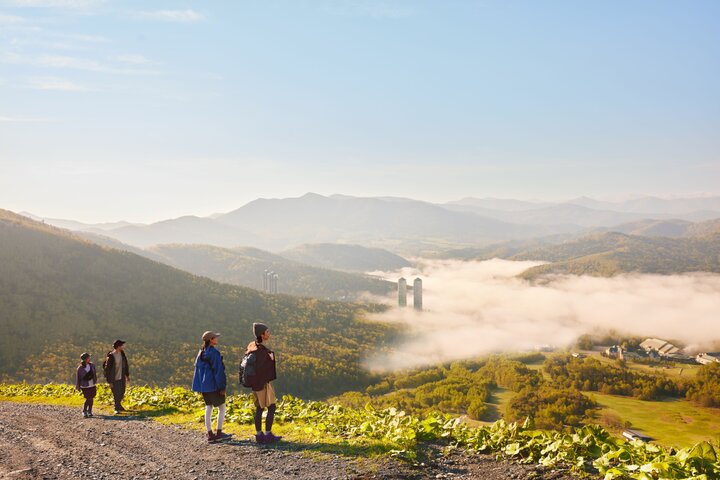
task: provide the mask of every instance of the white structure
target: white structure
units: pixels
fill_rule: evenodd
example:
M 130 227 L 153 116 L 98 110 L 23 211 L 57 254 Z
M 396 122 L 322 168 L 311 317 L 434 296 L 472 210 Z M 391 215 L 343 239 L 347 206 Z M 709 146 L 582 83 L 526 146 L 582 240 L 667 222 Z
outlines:
M 701 353 L 697 355 L 695 359 L 698 364 L 707 365 L 713 363 L 720 363 L 720 352 L 716 352 L 712 353 Z
M 407 307 L 407 282 L 405 278 L 401 277 L 398 281 L 398 307 Z
M 415 278 L 413 285 L 413 305 L 415 310 L 422 311 L 423 309 L 423 303 L 422 280 L 419 278 Z
M 655 351 L 658 355 L 663 357 L 678 354 L 680 353 L 680 349 L 671 344 L 664 340 L 653 338 L 649 338 L 642 342 L 640 346 L 645 352 L 649 354 Z

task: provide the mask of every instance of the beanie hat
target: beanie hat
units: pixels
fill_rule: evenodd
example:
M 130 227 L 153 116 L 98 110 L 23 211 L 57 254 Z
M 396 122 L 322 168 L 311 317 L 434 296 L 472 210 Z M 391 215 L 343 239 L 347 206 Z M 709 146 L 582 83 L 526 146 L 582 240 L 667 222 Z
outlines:
M 253 332 L 255 337 L 261 337 L 264 332 L 268 330 L 268 326 L 262 323 L 253 323 Z
M 79 358 L 83 361 L 91 356 L 90 355 L 90 354 L 86 352 L 85 353 L 81 353 L 83 354 Z

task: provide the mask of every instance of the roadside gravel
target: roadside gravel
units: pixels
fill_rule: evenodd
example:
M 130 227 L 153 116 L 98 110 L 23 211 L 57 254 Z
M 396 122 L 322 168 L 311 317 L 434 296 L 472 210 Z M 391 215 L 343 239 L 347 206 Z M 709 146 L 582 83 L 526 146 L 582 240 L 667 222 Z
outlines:
M 99 415 L 91 419 L 83 419 L 77 409 L 47 405 L 0 402 L 0 478 L 17 479 L 68 479 L 73 478 L 96 479 L 126 478 L 137 479 L 280 479 L 476 479 L 499 480 L 513 479 L 566 480 L 574 478 L 558 471 L 548 471 L 538 467 L 495 461 L 491 456 L 466 454 L 457 451 L 446 456 L 439 456 L 424 467 L 413 467 L 398 461 L 357 459 L 317 452 L 285 441 L 275 446 L 258 446 L 248 438 L 239 438 L 227 443 L 208 445 L 201 433 L 176 426 L 167 426 L 143 417 Z

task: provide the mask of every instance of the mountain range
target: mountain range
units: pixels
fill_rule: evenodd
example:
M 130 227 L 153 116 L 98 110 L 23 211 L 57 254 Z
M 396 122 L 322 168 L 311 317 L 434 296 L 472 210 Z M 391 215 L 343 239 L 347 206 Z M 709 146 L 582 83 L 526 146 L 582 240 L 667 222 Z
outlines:
M 402 255 L 418 255 L 461 247 L 480 247 L 502 242 L 532 239 L 554 236 L 567 239 L 603 228 L 644 221 L 677 221 L 694 222 L 720 218 L 720 197 L 664 199 L 655 197 L 645 197 L 619 202 L 605 202 L 584 197 L 564 202 L 555 203 L 486 198 L 482 199 L 469 198 L 442 204 L 393 197 L 367 198 L 338 195 L 325 196 L 309 193 L 297 198 L 273 199 L 257 199 L 233 211 L 207 217 L 185 216 L 145 225 L 123 222 L 89 225 L 69 220 L 43 219 L 47 223 L 69 229 L 101 234 L 139 248 L 162 244 L 205 244 L 223 247 L 249 246 L 277 252 L 295 248 L 304 244 L 357 244 L 369 247 L 381 247 Z

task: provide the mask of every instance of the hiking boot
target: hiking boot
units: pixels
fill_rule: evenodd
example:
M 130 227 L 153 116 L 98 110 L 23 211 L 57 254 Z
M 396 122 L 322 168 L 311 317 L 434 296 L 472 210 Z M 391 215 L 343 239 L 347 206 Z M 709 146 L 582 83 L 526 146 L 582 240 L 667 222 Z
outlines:
M 92 412 L 87 412 L 87 417 L 89 418 L 93 418 L 93 416 L 94 416 Z
M 265 439 L 265 443 L 275 443 L 282 439 L 282 436 L 275 436 L 272 432 L 270 433 L 266 433 L 264 437 Z
M 119 410 L 115 410 L 113 413 L 115 414 L 113 415 L 120 415 L 120 411 Z
M 267 443 L 265 435 L 262 433 L 260 433 L 255 435 L 256 442 L 259 444 L 263 444 Z
M 216 436 L 213 432 L 209 431 L 208 433 L 207 431 L 207 441 L 209 444 L 213 444 L 217 442 L 217 440 Z
M 84 418 L 88 418 L 88 413 L 85 411 L 83 411 L 83 416 Z
M 219 429 L 215 435 L 216 442 L 217 441 L 224 441 L 228 440 L 233 436 L 230 434 L 225 433 L 220 430 Z

